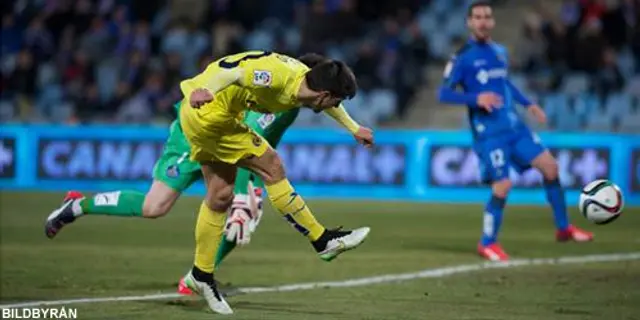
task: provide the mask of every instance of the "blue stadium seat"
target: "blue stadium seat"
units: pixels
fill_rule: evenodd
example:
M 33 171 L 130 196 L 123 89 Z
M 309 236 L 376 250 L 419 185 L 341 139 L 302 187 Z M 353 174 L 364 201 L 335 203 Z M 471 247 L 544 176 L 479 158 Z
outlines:
M 371 94 L 366 92 L 358 92 L 358 94 L 352 99 L 344 102 L 345 107 L 355 120 L 364 125 L 370 127 L 374 126 L 377 122 L 377 117 L 376 113 L 372 108 L 371 103 L 372 101 Z
M 618 67 L 619 65 L 621 71 L 626 78 L 633 76 L 633 75 L 635 68 L 635 60 L 630 50 L 626 49 L 621 51 L 618 55 Z
M 286 45 L 287 50 L 291 52 L 298 52 L 299 49 L 301 44 L 301 35 L 299 29 L 294 27 L 290 27 L 292 28 L 287 28 L 284 33 L 284 41 Z
M 591 131 L 606 132 L 612 131 L 614 126 L 614 120 L 612 116 L 605 113 L 597 113 L 595 112 L 591 114 L 586 118 L 586 129 Z
M 620 131 L 627 133 L 640 133 L 640 112 L 634 112 L 636 113 L 629 114 L 622 118 L 620 122 Z
M 273 34 L 265 30 L 258 29 L 251 33 L 245 38 L 244 45 L 247 50 L 257 50 L 272 51 L 274 47 L 275 42 L 273 36 Z
M 466 23 L 464 23 L 466 14 L 465 10 L 457 10 L 447 14 L 445 18 L 444 25 L 445 32 L 450 36 L 464 36 L 467 31 Z
M 599 109 L 600 103 L 598 97 L 592 94 L 581 94 L 575 98 L 574 103 L 574 113 L 581 117 L 586 117 L 593 113 Z
M 45 62 L 40 65 L 38 70 L 37 79 L 37 87 L 42 88 L 56 81 L 58 77 L 57 70 L 56 72 L 56 67 L 53 63 L 49 62 Z
M 316 114 L 311 110 L 307 108 L 301 108 L 300 112 L 293 125 L 293 126 L 300 127 L 306 127 L 316 125 L 315 121 L 318 119 L 317 114 Z
M 331 59 L 344 61 L 347 60 L 347 54 L 345 50 L 341 46 L 335 45 L 333 45 L 326 49 L 326 53 L 327 57 L 331 58 Z
M 435 34 L 438 29 L 438 20 L 437 16 L 430 13 L 426 11 L 423 11 L 418 18 L 418 21 L 422 34 L 431 36 L 434 32 Z
M 575 74 L 570 74 L 565 77 L 561 90 L 565 93 L 571 95 L 576 95 L 588 92 L 589 86 L 589 79 L 586 75 L 578 73 L 573 73 Z
M 571 114 L 565 114 L 558 117 L 557 122 L 556 128 L 558 131 L 571 132 L 579 131 L 582 127 L 582 120 L 578 117 Z
M 119 75 L 119 70 L 118 66 L 116 62 L 111 60 L 106 60 L 99 64 L 96 70 L 96 80 L 100 94 L 101 98 L 105 101 L 114 94 L 117 86 Z
M 607 97 L 605 104 L 605 113 L 609 114 L 609 115 L 618 119 L 621 119 L 632 113 L 632 97 L 627 94 L 614 94 Z
M 15 107 L 10 101 L 6 101 L 2 100 L 1 102 L 0 100 L 0 122 L 5 123 L 9 122 L 10 121 L 15 118 Z
M 640 75 L 636 75 L 628 80 L 627 84 L 625 88 L 624 92 L 629 95 L 640 99 Z
M 432 12 L 438 15 L 444 15 L 448 12 L 450 12 L 453 6 L 452 2 L 449 0 L 433 0 L 430 9 Z
M 559 118 L 569 112 L 569 106 L 568 97 L 563 94 L 555 93 L 557 94 L 552 94 L 542 97 L 541 102 L 542 106 L 547 114 L 548 119 L 551 125 L 555 127 L 557 123 Z
M 397 108 L 397 98 L 396 94 L 392 91 L 387 89 L 379 89 L 371 92 L 368 99 L 369 103 L 369 108 L 370 112 L 374 114 L 376 120 L 386 120 L 394 116 L 396 112 Z
M 524 91 L 522 92 L 528 91 L 528 81 L 525 75 L 519 73 L 515 73 L 511 75 L 510 75 L 509 79 L 514 85 L 516 87 L 522 91 Z
M 430 37 L 429 46 L 430 44 L 430 49 L 434 57 L 442 59 L 448 58 L 452 53 L 450 49 L 450 40 L 449 36 L 443 33 L 433 33 Z

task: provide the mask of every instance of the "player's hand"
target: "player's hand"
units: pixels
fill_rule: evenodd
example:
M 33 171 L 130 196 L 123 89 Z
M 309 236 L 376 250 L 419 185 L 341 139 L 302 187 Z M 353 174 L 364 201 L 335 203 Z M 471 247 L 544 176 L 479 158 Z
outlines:
M 535 104 L 534 105 L 530 105 L 527 109 L 531 117 L 533 117 L 538 123 L 542 124 L 546 124 L 547 120 L 547 117 L 545 112 L 539 105 Z
M 203 88 L 200 88 L 195 90 L 191 93 L 189 101 L 190 101 L 190 105 L 195 108 L 199 108 L 203 105 L 212 101 L 213 101 L 214 97 L 212 93 L 208 90 Z
M 235 208 L 237 209 L 232 209 L 231 215 L 229 216 L 225 225 L 225 236 L 227 241 L 233 242 L 237 245 L 241 246 L 246 245 L 250 243 L 251 233 L 252 233 L 251 229 L 252 219 L 247 210 L 239 208 Z
M 479 93 L 476 104 L 487 112 L 491 112 L 495 109 L 500 108 L 503 104 L 502 97 L 492 92 Z
M 358 143 L 368 148 L 372 147 L 374 143 L 373 131 L 369 128 L 361 126 L 358 130 L 354 135 L 354 137 Z

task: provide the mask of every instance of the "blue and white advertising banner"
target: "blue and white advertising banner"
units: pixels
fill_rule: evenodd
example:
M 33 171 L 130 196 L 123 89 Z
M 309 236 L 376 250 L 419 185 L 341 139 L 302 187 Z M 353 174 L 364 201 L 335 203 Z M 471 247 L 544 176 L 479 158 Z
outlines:
M 377 146 L 371 150 L 357 146 L 350 135 L 334 130 L 290 129 L 277 149 L 286 166 L 288 175 L 298 190 L 307 197 L 351 199 L 392 200 L 469 203 L 485 202 L 490 190 L 480 182 L 478 160 L 472 148 L 469 133 L 453 131 L 397 131 L 377 130 L 376 135 Z M 4 190 L 59 191 L 74 189 L 90 191 L 130 188 L 143 190 L 149 187 L 154 163 L 160 155 L 168 132 L 167 128 L 154 128 L 91 126 L 87 127 L 37 126 L 2 126 L 0 130 L 0 188 Z M 540 137 L 558 161 L 562 185 L 566 188 L 568 203 L 576 204 L 581 187 L 594 179 L 610 179 L 621 187 L 625 195 L 626 205 L 640 205 L 640 135 L 542 133 Z M 521 175 L 512 174 L 515 187 L 509 198 L 509 203 L 530 204 L 545 204 L 544 193 L 541 188 L 541 175 L 533 169 Z M 197 183 L 188 194 L 202 194 L 204 190 L 202 183 Z

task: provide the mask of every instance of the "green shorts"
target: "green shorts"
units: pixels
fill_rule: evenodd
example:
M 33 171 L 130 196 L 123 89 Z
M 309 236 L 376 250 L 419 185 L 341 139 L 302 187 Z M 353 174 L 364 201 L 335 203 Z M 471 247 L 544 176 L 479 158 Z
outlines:
M 189 188 L 192 184 L 201 179 L 202 175 L 199 163 L 191 161 L 189 158 L 190 147 L 182 131 L 178 118 L 171 125 L 168 139 L 165 143 L 163 153 L 157 161 L 153 170 L 153 179 L 164 183 L 176 191 L 182 192 Z M 245 114 L 245 118 L 244 122 L 257 133 L 267 140 L 272 147 L 276 148 L 282 137 L 287 129 L 295 120 L 299 112 L 298 108 L 284 112 L 275 114 L 265 114 L 249 111 Z

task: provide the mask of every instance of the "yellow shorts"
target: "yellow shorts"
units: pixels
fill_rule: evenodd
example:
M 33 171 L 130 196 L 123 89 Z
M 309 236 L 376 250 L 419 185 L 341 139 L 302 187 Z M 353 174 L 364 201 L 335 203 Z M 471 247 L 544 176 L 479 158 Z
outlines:
M 253 156 L 262 156 L 270 146 L 267 141 L 242 122 L 241 115 L 230 113 L 228 109 L 220 105 L 215 101 L 198 109 L 190 107 L 187 101 L 183 99 L 183 104 L 180 110 L 180 121 L 183 132 L 191 147 L 191 160 L 199 162 L 218 161 L 231 164 L 235 164 L 241 159 Z

